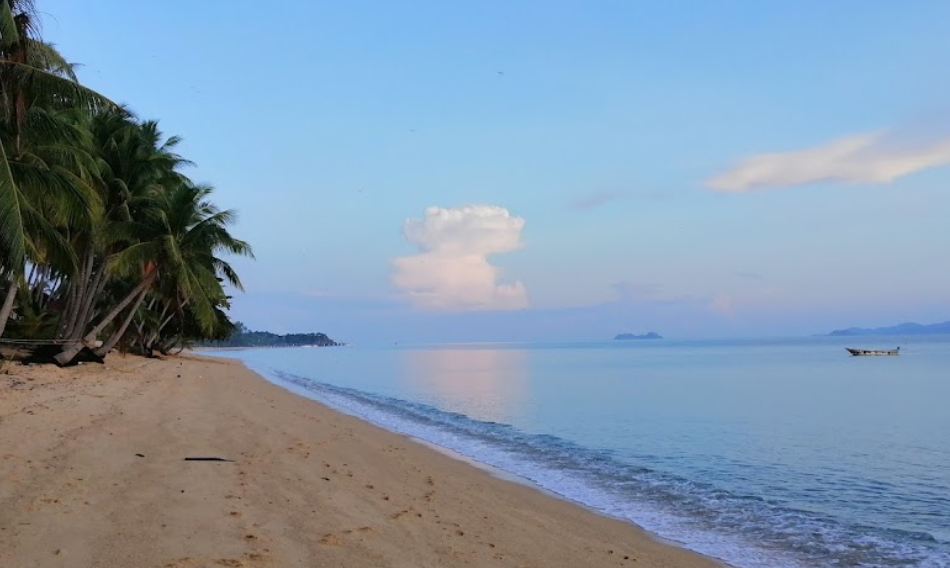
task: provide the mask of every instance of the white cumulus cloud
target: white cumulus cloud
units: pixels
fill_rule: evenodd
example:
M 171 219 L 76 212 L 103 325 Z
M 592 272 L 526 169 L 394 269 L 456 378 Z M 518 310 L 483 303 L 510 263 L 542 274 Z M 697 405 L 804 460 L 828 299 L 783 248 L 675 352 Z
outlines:
M 403 292 L 415 306 L 426 309 L 458 311 L 523 309 L 528 305 L 526 290 L 522 282 L 502 283 L 499 268 L 489 263 L 489 255 L 513 251 L 521 247 L 521 234 L 526 220 L 513 216 L 503 207 L 488 205 L 470 205 L 457 208 L 428 207 L 423 218 L 406 219 L 403 228 L 404 237 L 419 249 L 419 254 L 393 259 L 392 284 Z
M 710 189 L 723 192 L 741 193 L 760 189 L 795 186 L 824 181 L 859 183 L 885 183 L 918 171 L 950 163 L 950 138 L 922 140 L 909 140 L 885 133 L 877 132 L 841 138 L 815 147 L 787 152 L 755 155 L 742 160 L 735 166 L 707 180 L 705 185 Z

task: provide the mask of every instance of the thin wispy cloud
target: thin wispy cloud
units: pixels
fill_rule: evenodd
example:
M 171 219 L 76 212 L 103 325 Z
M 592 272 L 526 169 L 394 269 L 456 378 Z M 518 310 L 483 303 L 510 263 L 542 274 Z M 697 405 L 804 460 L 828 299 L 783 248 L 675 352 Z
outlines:
M 652 191 L 604 191 L 588 194 L 573 201 L 569 204 L 572 209 L 579 210 L 586 210 L 595 209 L 615 202 L 624 200 L 649 201 L 656 202 L 667 201 L 673 197 L 673 193 L 668 191 L 654 190 Z
M 393 259 L 392 284 L 403 293 L 415 307 L 431 310 L 461 311 L 522 309 L 527 307 L 528 301 L 525 287 L 522 282 L 502 283 L 500 269 L 489 262 L 488 256 L 512 251 L 522 247 L 521 235 L 526 220 L 513 216 L 505 208 L 491 205 L 471 205 L 458 208 L 428 207 L 423 218 L 406 219 L 403 228 L 404 238 L 419 249 L 419 254 Z
M 571 204 L 571 209 L 576 209 L 582 211 L 589 209 L 595 209 L 603 206 L 609 203 L 626 197 L 626 194 L 621 191 L 600 191 L 596 193 L 592 193 L 574 201 Z
M 602 191 L 585 196 L 571 203 L 571 208 L 579 210 L 587 210 L 596 208 L 625 197 L 623 193 L 616 191 Z
M 764 280 L 764 276 L 761 274 L 755 272 L 738 270 L 733 272 L 734 275 L 740 278 L 751 280 L 761 281 Z
M 892 132 L 875 132 L 841 138 L 810 148 L 786 152 L 755 155 L 744 159 L 729 169 L 707 180 L 704 185 L 711 190 L 732 193 L 741 193 L 770 188 L 798 186 L 821 182 L 858 183 L 876 184 L 887 183 L 912 173 L 950 163 L 950 137 L 919 139 L 897 135 Z

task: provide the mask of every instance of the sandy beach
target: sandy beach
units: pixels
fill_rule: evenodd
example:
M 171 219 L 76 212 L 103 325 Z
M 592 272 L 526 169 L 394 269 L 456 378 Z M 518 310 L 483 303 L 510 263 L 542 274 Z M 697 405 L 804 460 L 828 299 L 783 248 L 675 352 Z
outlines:
M 452 567 L 456 566 L 543 567 L 622 566 L 695 568 L 721 566 L 706 558 L 656 540 L 633 525 L 598 515 L 584 508 L 503 479 L 413 441 L 292 394 L 260 378 L 236 361 L 188 356 L 163 361 L 113 355 L 105 365 L 84 365 L 65 369 L 8 364 L 0 374 L 0 567 L 154 567 L 158 568 L 237 567 Z M 234 461 L 188 461 L 184 458 L 220 458 Z

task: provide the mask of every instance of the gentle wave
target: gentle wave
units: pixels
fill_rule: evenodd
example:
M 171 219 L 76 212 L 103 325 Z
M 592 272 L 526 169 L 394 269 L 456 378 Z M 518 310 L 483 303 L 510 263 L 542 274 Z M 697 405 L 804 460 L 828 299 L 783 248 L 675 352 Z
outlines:
M 423 404 L 324 383 L 272 369 L 254 369 L 285 388 L 397 432 L 419 438 L 530 481 L 540 487 L 614 517 L 626 519 L 662 537 L 742 568 L 866 567 L 950 568 L 950 546 L 925 533 L 845 525 L 828 516 L 781 506 L 756 496 L 724 491 L 706 483 L 681 478 L 650 468 L 648 463 L 636 464 L 618 459 L 611 450 L 588 448 L 551 435 L 524 433 L 507 424 L 481 421 Z

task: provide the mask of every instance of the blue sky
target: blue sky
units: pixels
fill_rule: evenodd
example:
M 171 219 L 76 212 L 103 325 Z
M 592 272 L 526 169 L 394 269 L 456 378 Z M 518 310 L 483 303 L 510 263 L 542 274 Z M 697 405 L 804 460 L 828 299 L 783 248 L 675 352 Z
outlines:
M 839 327 L 950 319 L 950 100 L 950 43 L 943 28 L 950 17 L 948 2 L 679 2 L 579 1 L 339 2 L 77 2 L 43 0 L 44 35 L 79 64 L 81 80 L 184 138 L 183 153 L 199 164 L 191 175 L 218 187 L 217 200 L 241 214 L 235 233 L 254 244 L 257 261 L 237 261 L 248 292 L 235 298 L 233 315 L 253 328 L 281 331 L 320 330 L 349 341 L 578 340 L 608 338 L 618 332 L 656 330 L 669 336 L 805 335 Z

